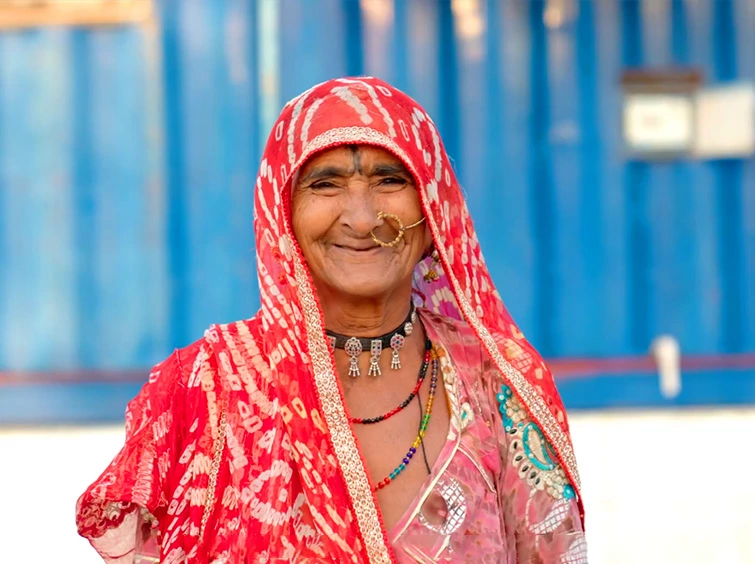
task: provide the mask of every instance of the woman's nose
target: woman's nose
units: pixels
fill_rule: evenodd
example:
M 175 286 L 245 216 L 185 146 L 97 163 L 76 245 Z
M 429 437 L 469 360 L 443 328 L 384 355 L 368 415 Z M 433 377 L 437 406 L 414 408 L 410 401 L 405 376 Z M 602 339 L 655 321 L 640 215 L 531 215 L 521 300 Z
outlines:
M 349 195 L 346 201 L 341 216 L 342 223 L 350 228 L 356 237 L 368 237 L 373 230 L 384 222 L 378 218 L 378 209 L 374 200 L 367 187 L 359 187 L 349 190 Z

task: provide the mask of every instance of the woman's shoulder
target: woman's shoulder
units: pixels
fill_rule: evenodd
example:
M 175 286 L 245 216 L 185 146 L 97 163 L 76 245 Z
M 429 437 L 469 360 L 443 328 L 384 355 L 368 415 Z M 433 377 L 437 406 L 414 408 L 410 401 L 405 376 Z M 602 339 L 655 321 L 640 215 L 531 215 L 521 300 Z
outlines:
M 473 329 L 465 320 L 454 318 L 426 310 L 420 309 L 420 315 L 430 338 L 442 349 L 443 353 L 448 355 L 452 361 L 458 374 L 464 379 L 476 380 L 481 371 L 483 358 L 481 344 L 479 339 Z
M 146 415 L 168 409 L 175 401 L 179 395 L 185 395 L 197 359 L 207 347 L 206 339 L 203 337 L 186 346 L 174 349 L 172 353 L 153 366 L 149 372 L 148 378 L 138 395 L 129 402 L 127 413 L 132 418 L 138 419 L 142 412 Z
M 462 347 L 468 350 L 474 350 L 478 355 L 480 348 L 480 341 L 471 326 L 464 320 L 436 313 L 426 309 L 419 309 L 420 317 L 434 340 L 438 340 L 446 348 L 455 348 Z
M 260 333 L 253 320 L 246 319 L 222 324 L 212 324 L 207 328 L 202 336 L 187 346 L 177 348 L 166 358 L 155 366 L 152 371 L 156 376 L 167 371 L 181 376 L 183 380 L 188 380 L 194 374 L 217 366 L 217 360 L 219 356 L 234 356 L 237 351 L 252 355 L 259 354 L 261 338 Z
M 417 310 L 424 323 L 429 323 L 437 330 L 443 330 L 457 333 L 468 334 L 473 334 L 472 328 L 465 320 L 438 313 L 425 308 L 418 308 Z

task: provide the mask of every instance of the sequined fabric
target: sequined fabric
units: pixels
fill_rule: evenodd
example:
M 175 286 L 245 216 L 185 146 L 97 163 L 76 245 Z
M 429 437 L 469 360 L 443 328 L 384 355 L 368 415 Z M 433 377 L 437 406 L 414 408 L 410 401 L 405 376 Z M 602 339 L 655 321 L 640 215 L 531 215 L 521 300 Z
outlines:
M 497 417 L 493 404 L 505 384 L 543 435 L 566 481 L 574 488 L 574 503 L 581 507 L 579 479 L 565 414 L 549 370 L 509 317 L 488 273 L 463 196 L 432 119 L 411 98 L 377 79 L 337 79 L 314 87 L 286 104 L 271 133 L 260 166 L 255 195 L 255 232 L 261 308 L 252 319 L 211 327 L 200 340 L 156 366 L 142 392 L 128 407 L 126 444 L 99 479 L 79 498 L 76 525 L 108 562 L 148 561 L 159 553 L 162 562 L 395 562 L 414 549 L 399 550 L 404 535 L 393 546 L 393 531 L 386 531 L 361 453 L 350 424 L 312 280 L 290 226 L 292 177 L 301 165 L 317 151 L 338 145 L 363 143 L 385 148 L 401 159 L 413 175 L 439 260 L 425 259 L 415 269 L 414 290 L 418 305 L 468 329 L 463 347 L 473 360 L 464 365 L 459 392 L 459 438 L 465 418 L 484 412 Z M 527 524 L 538 525 L 540 489 L 529 505 L 519 503 L 519 475 L 503 472 L 503 482 L 490 478 L 494 490 L 502 485 L 497 502 L 487 495 L 461 500 L 459 492 L 471 487 L 470 467 L 466 465 L 434 486 L 454 521 L 439 526 L 432 514 L 423 527 L 433 538 L 454 536 L 478 518 L 480 508 L 494 505 L 519 519 L 533 513 Z M 478 470 L 494 463 L 487 449 L 496 445 L 482 435 L 460 448 Z M 497 452 L 514 452 L 498 437 L 501 430 L 491 423 L 490 434 L 499 443 Z M 495 384 L 483 387 L 489 399 L 484 410 L 478 386 L 495 374 Z M 505 528 L 506 547 L 515 546 L 516 535 Z M 450 347 L 450 359 L 460 364 L 458 347 Z M 557 511 L 549 519 L 558 521 L 563 513 Z M 449 466 L 463 459 L 454 454 Z

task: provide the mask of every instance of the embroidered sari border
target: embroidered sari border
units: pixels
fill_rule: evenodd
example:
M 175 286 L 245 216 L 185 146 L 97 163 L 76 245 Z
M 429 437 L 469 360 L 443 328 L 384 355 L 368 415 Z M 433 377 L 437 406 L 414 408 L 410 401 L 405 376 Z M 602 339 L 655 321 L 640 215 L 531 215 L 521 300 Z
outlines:
M 454 295 L 465 318 L 482 342 L 485 348 L 498 369 L 507 379 L 532 417 L 538 422 L 556 450 L 561 461 L 581 496 L 581 484 L 574 452 L 570 440 L 548 408 L 544 400 L 520 372 L 511 365 L 503 356 L 488 329 L 480 321 L 461 288 L 458 280 L 450 267 L 450 263 L 445 246 L 436 244 L 436 249 L 439 253 L 444 271 L 452 286 Z M 433 215 L 429 211 L 429 205 L 426 189 L 421 189 L 420 195 L 427 222 L 433 236 L 433 240 L 437 242 L 442 240 L 440 231 Z
M 371 563 L 381 564 L 394 562 L 387 541 L 386 532 L 380 517 L 379 511 L 357 443 L 350 426 L 339 388 L 338 382 L 324 334 L 320 311 L 308 276 L 298 253 L 294 253 L 295 275 L 302 304 L 309 346 L 309 353 L 313 368 L 315 384 L 332 445 L 344 478 L 344 482 L 352 502 L 354 513 Z

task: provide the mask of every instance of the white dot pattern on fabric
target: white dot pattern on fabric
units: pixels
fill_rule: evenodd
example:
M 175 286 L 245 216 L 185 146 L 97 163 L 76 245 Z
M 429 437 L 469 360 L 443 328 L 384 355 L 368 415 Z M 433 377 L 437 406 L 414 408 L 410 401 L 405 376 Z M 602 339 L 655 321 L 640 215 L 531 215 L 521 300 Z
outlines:
M 332 92 L 338 96 L 348 104 L 352 108 L 355 110 L 363 124 L 368 125 L 372 123 L 373 119 L 363 102 L 353 93 L 350 87 L 346 86 L 341 86 L 332 88 Z

